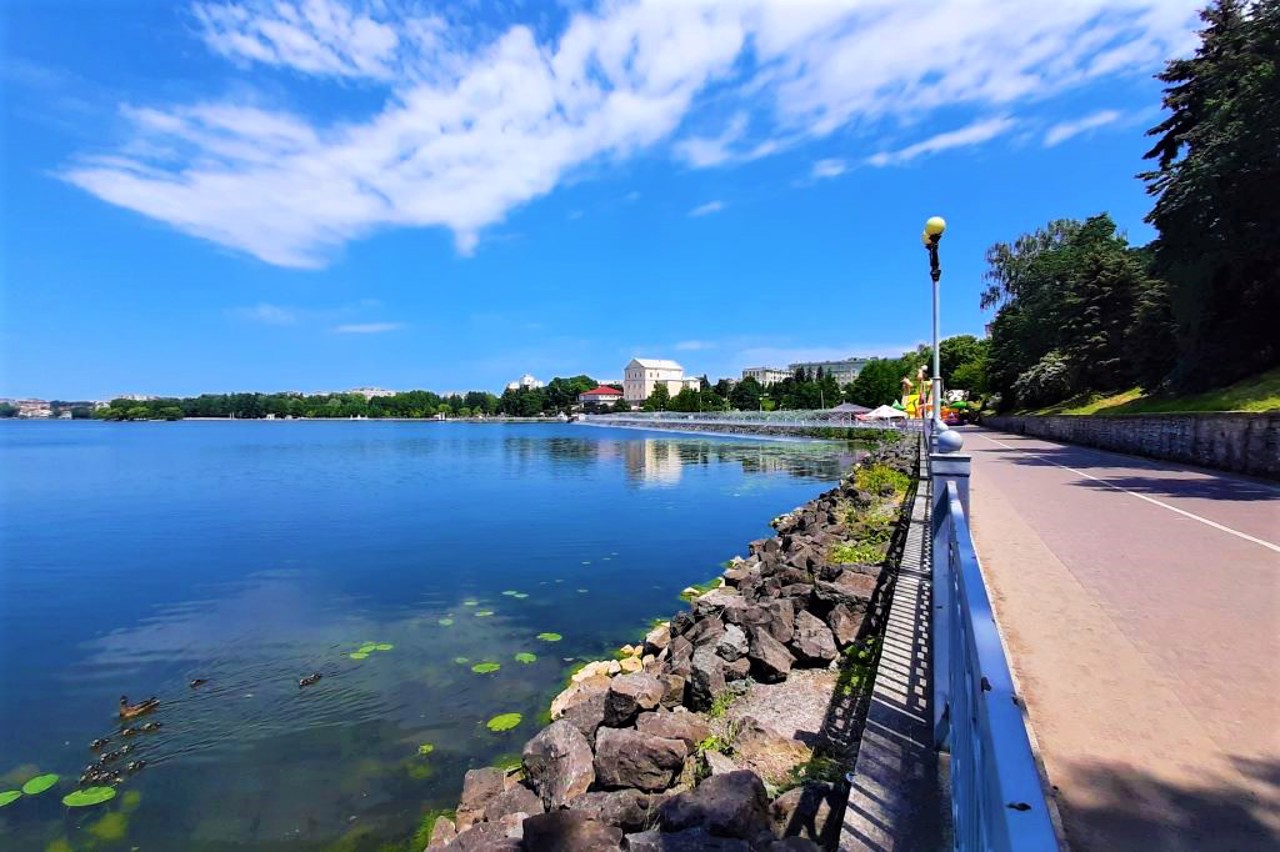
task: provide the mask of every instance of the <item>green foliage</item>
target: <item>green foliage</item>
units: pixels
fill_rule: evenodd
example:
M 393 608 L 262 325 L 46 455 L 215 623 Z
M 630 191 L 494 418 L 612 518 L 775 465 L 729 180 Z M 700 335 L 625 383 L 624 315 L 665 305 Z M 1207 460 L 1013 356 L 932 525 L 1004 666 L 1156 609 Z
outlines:
M 715 696 L 711 706 L 707 712 L 708 717 L 712 719 L 722 718 L 739 696 L 734 692 L 727 690 Z
M 658 382 L 655 386 L 649 397 L 644 401 L 643 410 L 648 411 L 663 411 L 668 408 L 671 399 L 669 389 L 665 382 Z
M 502 732 L 510 730 L 519 725 L 522 720 L 522 714 L 513 712 L 498 715 L 490 719 L 486 724 L 489 730 L 495 732 Z
M 115 788 L 103 786 L 94 786 L 77 790 L 63 797 L 63 804 L 69 807 L 85 807 L 104 803 L 114 798 L 117 792 Z
M 421 819 L 409 847 L 414 852 L 419 852 L 424 849 L 430 844 L 435 823 L 441 816 L 452 820 L 456 818 L 455 810 L 435 809 L 425 813 Z
M 124 839 L 128 830 L 128 816 L 120 811 L 113 811 L 105 814 L 100 818 L 88 825 L 87 830 L 92 836 L 107 844 L 118 843 Z
M 34 796 L 44 792 L 56 784 L 59 779 L 57 774 L 48 773 L 37 776 L 28 780 L 22 787 L 22 793 L 29 796 Z
M 892 403 L 900 397 L 902 390 L 901 380 L 912 373 L 899 359 L 872 359 L 862 369 L 850 387 L 848 399 L 852 403 L 870 408 Z
M 726 739 L 714 734 L 708 736 L 698 743 L 696 747 L 697 754 L 701 755 L 708 751 L 715 751 L 723 753 L 727 753 L 731 748 L 731 743 Z
M 857 543 L 843 543 L 832 548 L 830 554 L 831 562 L 838 564 L 850 564 L 873 565 L 880 563 L 884 558 L 886 549 L 884 543 L 870 542 L 859 542 Z
M 695 598 L 712 590 L 721 587 L 724 581 L 722 577 L 717 576 L 703 583 L 690 585 L 686 590 L 681 592 L 680 597 L 683 601 L 691 601 Z
M 910 484 L 910 477 L 884 464 L 864 464 L 855 471 L 854 479 L 855 485 L 858 489 L 874 494 L 884 496 L 901 496 L 905 494 Z
M 417 752 L 419 756 L 426 756 L 431 754 L 435 750 L 435 746 L 430 743 L 423 743 L 419 745 Z
M 1045 354 L 1039 361 L 1024 372 L 1015 380 L 1011 388 L 1014 399 L 1022 406 L 1041 406 L 1062 400 L 1070 396 L 1079 385 L 1076 372 L 1071 362 L 1058 351 L 1054 350 Z
M 808 782 L 824 782 L 836 784 L 842 782 L 845 772 L 845 766 L 839 759 L 825 755 L 815 754 L 808 760 L 793 767 L 788 774 L 787 778 L 778 785 L 779 794 L 800 786 Z
M 764 395 L 764 389 L 754 377 L 747 377 L 738 382 L 730 391 L 728 399 L 731 406 L 736 410 L 745 411 L 759 410 L 761 406 L 761 401 Z

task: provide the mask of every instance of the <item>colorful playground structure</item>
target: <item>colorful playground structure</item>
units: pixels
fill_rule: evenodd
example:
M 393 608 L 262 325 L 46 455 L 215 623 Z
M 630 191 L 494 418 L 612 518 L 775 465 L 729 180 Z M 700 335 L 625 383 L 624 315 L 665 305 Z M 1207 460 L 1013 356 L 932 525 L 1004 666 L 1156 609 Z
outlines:
M 926 377 L 926 369 L 922 366 L 918 369 L 914 382 L 908 375 L 902 378 L 902 399 L 892 404 L 894 408 L 904 412 L 911 419 L 925 419 L 930 416 L 933 409 L 932 384 Z M 948 403 L 943 401 L 940 413 L 942 420 L 952 426 L 963 419 L 962 410 L 968 409 L 968 403 L 963 401 Z

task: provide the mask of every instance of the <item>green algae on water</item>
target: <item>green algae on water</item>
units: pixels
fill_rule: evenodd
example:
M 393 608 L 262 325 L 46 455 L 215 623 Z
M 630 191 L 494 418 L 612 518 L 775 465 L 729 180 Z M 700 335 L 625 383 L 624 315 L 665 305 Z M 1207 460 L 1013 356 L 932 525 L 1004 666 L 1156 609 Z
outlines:
M 49 773 L 36 776 L 25 783 L 22 788 L 22 793 L 29 796 L 34 796 L 44 792 L 57 783 L 60 777 L 56 774 Z
M 496 732 L 502 732 L 510 730 L 519 725 L 522 719 L 522 714 L 512 712 L 498 715 L 490 719 L 486 724 L 489 730 Z
M 113 811 L 105 814 L 99 819 L 89 825 L 87 830 L 96 838 L 107 843 L 115 843 L 124 839 L 128 829 L 128 818 L 123 812 Z
M 435 750 L 435 746 L 430 743 L 424 743 L 418 746 L 418 754 L 421 756 L 425 756 L 430 754 Z

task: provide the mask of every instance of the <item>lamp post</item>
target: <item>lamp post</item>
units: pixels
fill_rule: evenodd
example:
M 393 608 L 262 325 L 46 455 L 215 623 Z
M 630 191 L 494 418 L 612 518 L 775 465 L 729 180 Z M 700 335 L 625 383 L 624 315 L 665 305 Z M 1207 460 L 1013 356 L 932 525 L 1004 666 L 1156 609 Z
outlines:
M 922 242 L 929 254 L 933 301 L 931 401 L 930 412 L 934 451 L 953 452 L 959 448 L 959 434 L 950 431 L 941 418 L 942 382 L 940 371 L 940 288 L 941 270 L 939 260 L 939 244 L 947 224 L 942 217 L 935 216 L 927 219 L 922 236 Z

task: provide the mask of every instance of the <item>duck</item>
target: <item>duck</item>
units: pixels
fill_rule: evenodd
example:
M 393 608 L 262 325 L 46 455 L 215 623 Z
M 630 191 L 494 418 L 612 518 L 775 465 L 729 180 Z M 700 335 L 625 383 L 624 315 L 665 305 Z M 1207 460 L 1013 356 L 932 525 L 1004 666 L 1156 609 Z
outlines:
M 99 765 L 105 765 L 113 762 L 117 760 L 125 753 L 122 749 L 101 754 L 98 760 Z
M 197 678 L 189 681 L 189 687 L 192 689 L 196 689 L 203 685 L 207 684 L 208 680 L 204 678 Z
M 152 732 L 157 730 L 162 727 L 162 723 L 158 721 L 152 721 L 143 724 L 136 729 L 140 732 Z
M 130 719 L 151 712 L 157 708 L 159 704 L 158 698 L 154 696 L 136 704 L 130 704 L 128 700 L 127 696 L 122 695 L 119 704 L 119 716 L 123 719 Z
M 89 749 L 93 751 L 99 751 L 107 746 L 110 741 L 110 737 L 106 738 L 94 739 L 89 745 Z
M 321 679 L 323 675 L 317 672 L 308 676 L 301 678 L 298 683 L 299 688 L 307 687 L 315 684 Z
M 140 732 L 140 728 L 129 726 L 124 728 L 120 732 L 121 737 L 132 737 Z
M 146 760 L 135 760 L 126 765 L 126 770 L 130 773 L 136 773 L 146 766 Z

